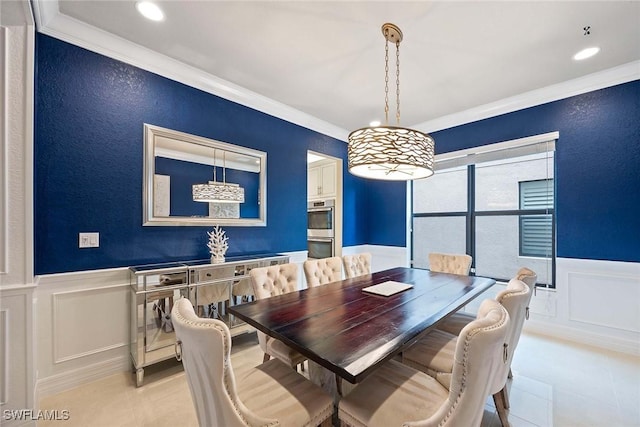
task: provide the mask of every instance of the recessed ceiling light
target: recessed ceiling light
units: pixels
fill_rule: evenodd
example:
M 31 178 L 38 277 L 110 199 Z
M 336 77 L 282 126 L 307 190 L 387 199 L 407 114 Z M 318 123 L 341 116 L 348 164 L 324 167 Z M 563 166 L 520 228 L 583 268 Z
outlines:
M 141 1 L 136 3 L 136 7 L 139 13 L 148 19 L 155 21 L 164 21 L 164 14 L 162 10 L 156 4 L 149 1 Z
M 574 61 L 575 60 L 583 60 L 591 57 L 595 55 L 600 51 L 600 47 L 590 47 L 580 51 L 573 56 Z
M 370 127 L 374 127 L 382 125 L 380 121 L 372 121 L 369 123 Z

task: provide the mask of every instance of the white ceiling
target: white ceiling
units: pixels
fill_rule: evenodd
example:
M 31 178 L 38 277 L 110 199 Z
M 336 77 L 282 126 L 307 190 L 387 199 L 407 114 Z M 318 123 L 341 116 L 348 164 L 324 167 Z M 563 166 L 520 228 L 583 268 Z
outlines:
M 613 69 L 625 69 L 623 81 L 640 78 L 640 1 L 356 1 L 157 1 L 166 14 L 165 22 L 148 21 L 137 13 L 134 1 L 69 1 L 33 0 L 39 30 L 80 45 L 101 44 L 102 51 L 120 59 L 135 56 L 121 51 L 130 48 L 114 35 L 181 62 L 215 79 L 218 85 L 231 91 L 236 98 L 262 97 L 262 104 L 284 106 L 307 117 L 297 122 L 322 121 L 345 133 L 368 124 L 372 119 L 384 120 L 384 40 L 380 27 L 390 21 L 402 29 L 405 38 L 400 47 L 401 123 L 433 132 L 437 120 L 461 112 L 483 109 L 488 111 L 501 104 L 513 104 L 518 97 Z M 572 61 L 572 54 L 593 44 L 602 49 L 596 57 L 580 62 Z M 392 70 L 390 91 L 391 107 L 396 105 Z M 396 116 L 393 108 L 390 113 L 390 125 Z M 584 35 L 584 26 L 590 26 L 590 35 Z M 169 77 L 181 80 L 181 73 Z

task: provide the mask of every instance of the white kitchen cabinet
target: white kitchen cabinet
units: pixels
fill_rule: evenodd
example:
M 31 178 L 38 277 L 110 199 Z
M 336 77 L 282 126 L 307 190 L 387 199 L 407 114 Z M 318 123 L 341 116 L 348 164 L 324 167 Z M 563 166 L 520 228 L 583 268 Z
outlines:
M 334 162 L 313 166 L 308 169 L 308 198 L 311 199 L 335 197 L 336 193 L 336 166 Z

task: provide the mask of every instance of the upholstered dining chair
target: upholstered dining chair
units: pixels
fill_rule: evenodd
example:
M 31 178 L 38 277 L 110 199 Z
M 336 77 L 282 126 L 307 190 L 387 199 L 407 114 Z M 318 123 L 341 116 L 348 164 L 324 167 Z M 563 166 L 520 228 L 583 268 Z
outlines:
M 448 317 L 438 324 L 437 329 L 456 335 L 458 335 L 461 329 L 468 323 L 475 319 L 475 315 L 468 313 L 461 312 L 459 311 Z M 530 291 L 525 312 L 525 319 L 529 317 L 529 305 L 535 289 L 535 284 L 537 280 L 537 276 L 535 272 L 527 268 L 524 267 L 519 269 L 514 278 L 522 281 L 529 287 Z
M 477 319 L 469 324 L 462 330 L 453 355 L 454 364 L 449 389 L 429 375 L 393 360 L 385 364 L 365 379 L 340 401 L 338 415 L 343 426 L 374 427 L 406 426 L 417 427 L 478 427 L 482 420 L 485 402 L 490 393 L 491 379 L 504 366 L 503 351 L 509 320 L 508 312 L 496 301 L 487 299 L 481 304 Z
M 445 319 L 437 328 L 420 339 L 412 346 L 402 353 L 402 362 L 414 368 L 422 371 L 432 376 L 444 386 L 448 388 L 452 377 L 454 362 L 453 355 L 462 332 L 468 323 L 457 320 L 448 324 Z M 508 284 L 506 289 L 497 294 L 495 301 L 503 306 L 509 314 L 510 322 L 505 342 L 505 364 L 496 374 L 492 382 L 491 391 L 498 414 L 503 427 L 509 426 L 506 410 L 509 406 L 506 385 L 512 359 L 519 340 L 531 291 L 524 282 L 514 278 Z
M 370 253 L 359 253 L 361 254 L 347 255 L 343 255 L 342 258 L 344 269 L 346 279 L 347 278 L 351 278 L 363 275 L 371 274 L 371 260 L 372 258 Z
M 292 292 L 297 290 L 298 266 L 293 263 L 288 263 L 264 267 L 254 268 L 249 273 L 253 290 L 253 295 L 259 300 Z M 260 347 L 264 353 L 264 362 L 268 361 L 272 356 L 276 358 L 295 369 L 307 359 L 304 356 L 289 347 L 279 340 L 271 337 L 260 331 L 256 331 Z
M 230 298 L 229 291 L 233 281 L 227 281 L 217 282 L 215 281 L 234 276 L 234 271 L 235 267 L 230 266 L 213 269 L 206 269 L 196 270 L 197 278 L 198 282 L 209 282 L 210 284 L 199 286 L 195 288 L 195 301 L 192 297 L 192 303 L 196 306 L 197 314 L 202 317 L 204 316 L 215 318 L 222 320 L 226 313 L 226 307 Z
M 236 378 L 230 359 L 231 343 L 230 331 L 225 323 L 216 319 L 198 318 L 189 299 L 181 298 L 173 305 L 172 316 L 177 338 L 176 355 L 181 358 L 196 411 L 199 425 L 203 427 L 227 427 L 279 425 L 286 426 L 330 426 L 333 410 L 333 399 L 318 387 L 277 360 L 271 360 L 250 370 Z
M 429 268 L 432 271 L 436 272 L 449 273 L 463 275 L 468 275 L 472 264 L 472 257 L 466 254 L 449 254 L 432 252 L 428 254 Z
M 331 257 L 329 258 L 306 260 L 303 264 L 303 268 L 308 287 L 316 286 L 342 280 L 342 262 L 340 257 Z
M 221 321 L 225 313 L 225 305 L 229 300 L 229 288 L 233 282 L 230 281 L 208 285 L 203 285 L 196 288 L 199 313 L 206 311 L 208 317 L 217 318 Z M 222 311 L 218 310 L 219 303 L 222 303 Z
M 531 291 L 529 297 L 529 301 L 526 308 L 525 318 L 528 319 L 529 317 L 529 307 L 532 296 L 535 294 L 535 287 L 537 280 L 537 274 L 532 270 L 525 267 L 521 267 L 516 274 L 516 278 L 524 282 L 529 287 Z

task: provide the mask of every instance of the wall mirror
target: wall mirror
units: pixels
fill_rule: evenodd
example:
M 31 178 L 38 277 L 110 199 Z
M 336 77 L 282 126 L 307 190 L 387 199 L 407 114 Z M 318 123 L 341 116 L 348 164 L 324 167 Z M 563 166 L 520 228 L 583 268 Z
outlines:
M 144 123 L 143 212 L 143 226 L 210 226 L 214 225 L 239 226 L 266 226 L 266 153 L 248 148 L 151 125 Z M 244 202 L 210 202 L 194 201 L 193 185 L 210 184 L 215 182 L 226 184 L 244 194 Z

